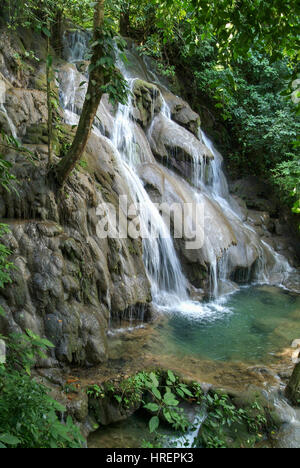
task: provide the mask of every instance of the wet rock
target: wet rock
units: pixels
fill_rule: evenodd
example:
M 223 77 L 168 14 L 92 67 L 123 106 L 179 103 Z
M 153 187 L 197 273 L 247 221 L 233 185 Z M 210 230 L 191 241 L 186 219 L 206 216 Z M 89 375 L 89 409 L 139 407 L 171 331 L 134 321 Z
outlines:
M 164 115 L 161 114 L 154 119 L 148 134 L 149 143 L 154 154 L 163 164 L 170 167 L 188 180 L 192 180 L 192 176 L 195 164 L 202 159 L 203 163 L 213 157 L 208 148 L 198 139 L 184 128 L 166 118 Z
M 200 117 L 197 113 L 192 110 L 189 104 L 179 97 L 163 89 L 162 94 L 170 110 L 171 114 L 171 118 L 177 123 L 185 128 L 192 133 L 198 138 L 200 126 L 201 122 Z
M 260 211 L 264 211 L 268 212 L 273 216 L 277 214 L 278 208 L 276 201 L 273 200 L 272 195 L 269 187 L 265 183 L 261 181 L 256 177 L 252 176 L 249 176 L 242 179 L 236 181 L 231 184 L 230 188 L 231 192 L 244 200 L 248 208 L 253 210 Z
M 291 401 L 293 405 L 298 406 L 300 406 L 300 363 L 298 363 L 295 367 L 292 375 L 289 381 L 285 391 L 287 396 Z
M 149 125 L 153 119 L 160 111 L 162 107 L 162 101 L 159 89 L 154 85 L 139 79 L 134 81 L 133 90 L 133 104 L 135 109 L 134 112 L 133 117 L 145 130 Z
M 81 114 L 87 90 L 88 78 L 85 74 L 78 70 L 75 64 L 63 63 L 58 68 L 57 79 L 60 85 L 60 95 L 64 97 L 64 102 L 62 102 L 63 107 L 73 115 L 73 118 Z M 110 137 L 112 134 L 114 122 L 114 117 L 116 110 L 109 102 L 108 94 L 104 94 L 101 99 L 100 105 L 97 112 L 94 124 L 105 136 Z
M 247 221 L 251 224 L 255 226 L 267 226 L 268 223 L 270 218 L 269 213 L 261 211 L 249 210 L 248 213 Z
M 6 100 L 5 105 L 7 112 L 16 128 L 18 129 L 18 133 L 20 136 L 24 136 L 28 126 L 44 123 L 45 125 L 47 121 L 47 104 L 46 93 L 38 90 L 31 90 L 14 88 L 10 88 L 6 94 Z M 47 144 L 47 140 L 42 142 Z
M 97 398 L 99 399 L 91 398 L 89 400 L 89 406 L 92 413 L 98 423 L 104 426 L 125 420 L 138 410 L 141 404 L 141 401 L 137 401 L 136 403 L 131 405 L 127 408 L 124 408 L 123 406 L 113 402 L 108 396 L 103 398 Z
M 232 198 L 236 211 L 240 214 L 242 220 L 245 221 L 247 220 L 248 215 L 248 211 L 247 206 L 244 200 L 243 200 L 239 197 L 235 195 L 234 195 L 230 198 Z
M 80 423 L 85 423 L 87 420 L 89 411 L 88 404 L 88 397 L 85 390 L 81 390 L 76 394 L 71 396 L 66 405 L 66 409 L 69 415 L 71 415 L 74 419 Z
M 13 252 L 12 261 L 19 267 L 12 274 L 13 283 L 1 291 L 0 298 L 7 313 L 6 319 L 0 321 L 1 332 L 20 331 L 30 328 L 36 333 L 53 341 L 55 348 L 51 353 L 52 365 L 56 362 L 88 366 L 103 362 L 107 356 L 107 332 L 110 309 L 117 318 L 130 308 L 132 315 L 140 317 L 141 306 L 145 313 L 145 319 L 149 317 L 151 296 L 149 283 L 143 262 L 141 240 L 122 239 L 116 244 L 98 236 L 97 227 L 100 218 L 97 211 L 98 204 L 108 202 L 118 213 L 119 195 L 130 193 L 125 180 L 119 176 L 113 152 L 106 139 L 92 134 L 84 156 L 87 168 L 75 171 L 69 182 L 68 194 L 53 192 L 43 175 L 47 158 L 41 159 L 33 171 L 31 163 L 17 159 L 17 155 L 11 154 L 15 172 L 19 177 L 21 198 L 11 192 L 0 191 L 0 199 L 6 210 L 4 214 L 12 231 L 4 240 Z M 113 258 L 119 260 L 113 265 Z M 44 148 L 37 144 L 37 149 Z M 50 365 L 44 361 L 43 366 Z

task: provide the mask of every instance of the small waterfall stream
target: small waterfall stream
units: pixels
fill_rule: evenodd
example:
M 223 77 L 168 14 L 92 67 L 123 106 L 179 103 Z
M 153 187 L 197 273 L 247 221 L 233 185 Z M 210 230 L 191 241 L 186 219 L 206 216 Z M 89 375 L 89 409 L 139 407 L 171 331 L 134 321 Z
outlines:
M 141 226 L 141 232 L 143 232 L 145 237 L 143 245 L 144 251 L 144 261 L 151 280 L 153 297 L 155 302 L 160 303 L 163 298 L 169 294 L 173 301 L 187 299 L 186 286 L 186 281 L 182 273 L 179 261 L 174 247 L 172 238 L 157 208 L 152 202 L 141 181 L 136 170 L 142 162 L 135 149 L 136 142 L 134 136 L 133 123 L 130 117 L 132 111 L 131 104 L 126 105 L 120 105 L 115 120 L 114 133 L 112 139 L 112 144 L 117 150 L 116 152 L 121 170 L 125 176 L 131 192 L 131 196 L 139 209 L 139 215 Z M 131 89 L 134 81 L 128 82 Z
M 211 296 L 216 299 L 225 293 L 237 290 L 230 278 L 232 260 L 237 255 L 250 257 L 256 254 L 258 258 L 253 271 L 243 272 L 245 282 L 249 281 L 268 282 L 280 284 L 287 274 L 292 270 L 286 259 L 277 253 L 257 236 L 253 228 L 244 222 L 235 201 L 230 196 L 226 179 L 222 169 L 223 158 L 203 131 L 199 129 L 199 139 L 214 156 L 208 165 L 206 158 L 191 147 L 193 162 L 192 186 L 181 179 L 182 190 L 188 190 L 190 197 L 197 203 L 205 203 L 208 208 L 220 214 L 225 220 L 224 228 L 236 238 L 236 245 L 232 246 L 228 242 L 226 247 L 222 248 L 222 234 L 211 236 L 211 230 L 206 233 L 204 249 L 210 265 Z M 188 282 L 182 270 L 172 237 L 163 218 L 147 192 L 139 172 L 144 164 L 150 164 L 165 174 L 170 179 L 175 177 L 170 171 L 161 167 L 149 151 L 142 155 L 136 150 L 137 143 L 136 139 L 135 124 L 131 117 L 133 110 L 132 98 L 127 105 L 120 105 L 114 118 L 113 133 L 110 138 L 110 143 L 113 147 L 120 170 L 127 182 L 133 200 L 138 208 L 142 232 L 147 234 L 143 241 L 144 261 L 152 286 L 153 302 L 159 306 L 168 309 L 198 312 L 202 310 L 201 304 L 188 300 Z M 75 97 L 79 84 L 78 73 L 75 66 L 70 71 L 68 84 L 61 96 L 61 103 L 65 110 L 65 121 L 72 125 L 78 123 L 79 115 L 75 103 Z M 74 65 L 84 59 L 89 38 L 82 30 L 65 37 L 65 53 L 69 61 Z M 119 67 L 127 81 L 131 92 L 137 77 L 131 68 L 129 72 L 121 61 L 117 58 Z M 171 125 L 177 126 L 171 119 L 171 111 L 161 95 L 163 104 L 160 113 Z M 215 216 L 213 212 L 206 222 L 206 229 L 210 229 L 211 216 Z M 99 129 L 94 126 L 94 131 L 99 135 Z M 139 63 L 142 73 L 147 73 Z M 85 93 L 86 85 L 79 92 Z M 158 78 L 152 73 L 156 83 Z M 216 239 L 220 246 L 216 247 Z
M 17 139 L 17 131 L 11 119 L 8 114 L 4 104 L 5 104 L 6 87 L 5 86 L 4 82 L 1 81 L 0 84 L 0 113 L 1 111 L 4 115 L 11 133 L 14 139 Z

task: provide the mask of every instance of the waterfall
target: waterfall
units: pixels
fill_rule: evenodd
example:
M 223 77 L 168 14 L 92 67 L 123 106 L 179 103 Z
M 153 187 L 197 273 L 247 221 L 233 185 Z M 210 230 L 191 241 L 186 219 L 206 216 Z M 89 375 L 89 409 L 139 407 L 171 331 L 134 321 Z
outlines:
M 4 104 L 5 104 L 6 88 L 4 81 L 0 81 L 0 110 L 4 115 L 11 133 L 14 139 L 17 139 L 17 132 L 16 128 L 8 114 Z
M 204 249 L 209 267 L 211 296 L 216 299 L 223 294 L 236 290 L 237 286 L 230 281 L 234 262 L 237 257 L 248 260 L 245 265 L 252 264 L 256 266 L 251 269 L 242 268 L 240 273 L 244 282 L 254 281 L 280 284 L 282 280 L 291 270 L 288 261 L 259 238 L 253 228 L 245 223 L 234 201 L 230 195 L 226 178 L 222 169 L 223 158 L 203 131 L 199 130 L 198 141 L 203 142 L 206 148 L 213 155 L 213 159 L 208 163 L 205 156 L 193 147 L 192 141 L 185 141 L 192 158 L 192 175 L 190 184 L 157 163 L 150 150 L 143 155 L 138 151 L 136 125 L 132 117 L 134 115 L 133 100 L 130 93 L 128 105 L 119 104 L 114 120 L 113 128 L 110 140 L 120 171 L 127 183 L 131 197 L 138 211 L 140 223 L 140 231 L 144 233 L 143 244 L 144 263 L 152 286 L 152 294 L 154 303 L 167 310 L 179 310 L 188 314 L 201 313 L 204 309 L 198 302 L 188 300 L 188 281 L 183 272 L 170 231 L 157 207 L 152 201 L 146 190 L 140 173 L 147 164 L 152 166 L 171 182 L 178 181 L 180 188 L 195 203 L 204 203 L 208 211 L 208 219 L 205 226 L 207 230 Z M 78 124 L 80 110 L 75 103 L 76 95 L 82 76 L 74 64 L 84 59 L 89 37 L 81 32 L 65 35 L 65 53 L 69 61 L 73 64 L 69 74 L 69 81 L 61 92 L 61 104 L 65 111 L 65 121 L 70 124 Z M 138 63 L 139 70 L 137 74 L 126 67 L 117 57 L 117 64 L 132 91 L 136 79 L 148 74 L 145 65 Z M 181 127 L 171 120 L 171 110 L 161 95 L 162 106 L 159 116 L 165 119 L 174 130 Z M 92 130 L 99 135 L 104 131 L 98 125 Z M 216 304 L 216 310 L 220 310 L 222 300 Z M 154 73 L 148 73 L 154 77 L 157 84 L 158 80 Z M 230 236 L 235 239 L 234 243 L 229 240 Z M 151 135 L 151 124 L 147 136 Z M 219 215 L 220 220 L 214 220 Z M 81 92 L 85 92 L 86 86 Z M 253 262 L 248 261 L 253 258 Z
M 230 195 L 226 178 L 222 169 L 223 159 L 221 155 L 216 149 L 211 141 L 201 129 L 201 136 L 205 144 L 210 150 L 214 156 L 214 158 L 210 165 L 210 173 L 207 188 L 211 196 L 222 208 L 227 217 L 230 221 L 233 229 L 236 234 L 242 232 L 254 240 L 255 246 L 259 252 L 258 260 L 253 278 L 251 278 L 249 270 L 247 282 L 251 280 L 263 283 L 267 282 L 280 284 L 293 270 L 286 259 L 278 253 L 264 241 L 260 239 L 251 226 L 242 220 L 240 214 L 237 209 L 236 205 Z M 227 251 L 220 261 L 222 265 L 220 278 L 226 279 L 228 269 L 228 264 L 230 261 L 230 256 Z M 268 263 L 268 259 L 272 259 L 272 261 Z
M 69 62 L 74 63 L 82 61 L 86 58 L 86 55 L 88 50 L 89 42 L 92 36 L 92 32 L 85 30 L 74 30 L 70 31 L 65 31 L 63 40 L 64 46 L 64 56 Z
M 187 282 L 182 272 L 181 267 L 175 249 L 171 235 L 158 209 L 153 203 L 148 195 L 138 174 L 137 169 L 143 162 L 135 149 L 136 143 L 133 126 L 134 124 L 130 117 L 133 112 L 131 99 L 127 105 L 119 105 L 117 114 L 115 120 L 114 133 L 112 139 L 113 145 L 117 150 L 119 164 L 129 186 L 132 198 L 139 208 L 139 215 L 141 226 L 141 230 L 144 234 L 143 245 L 143 253 L 145 266 L 151 280 L 153 298 L 156 303 L 160 304 L 171 301 L 172 303 L 181 300 L 187 300 Z M 134 81 L 126 76 L 124 71 L 124 75 L 127 79 L 129 88 L 132 92 Z

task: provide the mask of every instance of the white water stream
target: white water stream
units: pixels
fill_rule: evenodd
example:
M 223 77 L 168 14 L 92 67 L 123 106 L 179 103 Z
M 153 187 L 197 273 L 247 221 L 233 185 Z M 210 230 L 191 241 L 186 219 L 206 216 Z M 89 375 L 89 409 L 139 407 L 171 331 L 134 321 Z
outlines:
M 4 82 L 5 81 L 0 81 L 0 113 L 1 111 L 4 115 L 11 133 L 14 139 L 17 139 L 17 131 L 14 124 L 9 116 L 5 107 L 5 102 L 6 88 Z

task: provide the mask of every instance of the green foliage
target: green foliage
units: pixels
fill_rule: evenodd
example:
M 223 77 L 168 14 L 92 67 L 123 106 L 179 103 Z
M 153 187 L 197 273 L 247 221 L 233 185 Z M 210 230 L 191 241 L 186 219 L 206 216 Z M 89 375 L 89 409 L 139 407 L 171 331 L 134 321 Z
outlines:
M 7 344 L 7 361 L 5 365 L 0 365 L 0 425 L 1 429 L 0 440 L 0 447 L 37 448 L 72 448 L 81 447 L 84 441 L 79 430 L 73 423 L 69 416 L 63 424 L 57 415 L 65 413 L 65 408 L 48 395 L 49 391 L 46 387 L 38 383 L 30 377 L 30 371 L 35 362 L 37 357 L 44 358 L 46 349 L 54 347 L 50 342 L 37 336 L 32 331 L 27 330 L 26 335 L 20 334 L 14 334 L 5 339 Z
M 292 212 L 298 215 L 300 214 L 300 159 L 298 155 L 291 153 L 288 155 L 289 159 L 278 164 L 273 171 L 273 177 L 275 182 L 279 187 L 285 199 L 288 203 L 292 204 Z
M 94 398 L 98 399 L 99 398 L 104 398 L 105 396 L 105 390 L 96 384 L 92 385 L 87 388 L 87 395 Z
M 26 334 L 18 334 L 14 333 L 10 335 L 7 344 L 8 351 L 7 366 L 24 370 L 30 376 L 31 369 L 35 364 L 37 358 L 46 358 L 46 352 L 48 348 L 54 348 L 53 344 L 47 340 L 40 337 L 35 334 L 30 330 L 26 330 Z
M 196 383 L 192 383 L 188 385 L 183 382 L 170 370 L 167 372 L 161 371 L 145 372 L 141 372 L 118 383 L 110 382 L 105 383 L 102 388 L 96 385 L 88 387 L 87 391 L 88 395 L 96 399 L 103 398 L 110 398 L 123 408 L 128 409 L 141 404 L 144 409 L 152 415 L 149 421 L 149 429 L 150 433 L 156 433 L 162 421 L 170 425 L 173 429 L 185 432 L 189 426 L 189 423 L 180 404 L 183 401 L 201 401 L 203 397 L 203 393 L 200 386 Z
M 8 259 L 11 253 L 8 248 L 4 245 L 0 243 L 0 288 L 3 288 L 6 284 L 11 282 L 10 275 L 10 271 L 13 267 L 13 265 Z M 1 239 L 3 235 L 8 234 L 9 230 L 8 226 L 4 224 L 0 224 L 0 239 Z
M 82 447 L 84 442 L 79 430 L 69 416 L 64 423 L 61 422 L 57 415 L 65 413 L 65 408 L 49 397 L 47 388 L 36 382 L 30 377 L 31 369 L 34 365 L 37 358 L 46 358 L 45 352 L 50 348 L 55 347 L 49 341 L 34 334 L 31 330 L 27 330 L 25 334 L 13 334 L 8 337 L 0 336 L 6 342 L 7 354 L 6 363 L 0 363 L 0 448 L 12 447 L 27 448 L 69 448 Z M 11 253 L 4 245 L 0 243 L 0 289 L 11 281 L 9 274 L 14 265 L 7 260 Z M 0 185 L 7 189 L 9 188 L 10 178 L 0 173 Z M 0 223 L 0 238 L 9 232 L 8 226 Z M 4 316 L 4 311 L 0 307 L 0 315 Z
M 66 409 L 48 396 L 48 390 L 43 386 L 31 379 L 27 374 L 0 366 L 0 425 L 1 429 L 0 440 L 1 446 L 9 446 L 21 448 L 72 448 L 81 447 L 83 443 L 83 439 L 77 427 L 73 424 L 72 420 L 69 416 L 64 424 L 60 422 L 57 413 L 63 413 Z
M 235 136 L 237 141 L 239 154 L 244 164 L 246 156 L 249 160 L 249 166 L 244 169 L 249 170 L 255 161 L 255 170 L 261 174 L 273 168 L 279 162 L 288 158 L 291 154 L 295 154 L 293 143 L 299 131 L 300 123 L 293 113 L 293 104 L 282 97 L 280 93 L 287 85 L 291 74 L 285 62 L 278 62 L 271 64 L 267 56 L 263 52 L 253 51 L 246 60 L 241 59 L 229 67 L 220 67 L 214 57 L 208 57 L 208 60 L 195 70 L 196 83 L 200 91 L 209 95 L 219 110 L 222 118 Z
M 205 395 L 205 403 L 207 416 L 201 427 L 199 437 L 195 440 L 194 445 L 198 447 L 209 448 L 227 448 L 232 441 L 232 434 L 237 435 L 245 427 L 247 432 L 245 434 L 245 440 L 241 439 L 238 444 L 245 444 L 249 447 L 253 447 L 255 443 L 261 440 L 262 434 L 267 431 L 267 420 L 263 409 L 257 400 L 246 409 L 238 408 L 233 404 L 228 395 L 215 393 Z
M 227 448 L 232 442 L 232 438 L 236 438 L 236 445 L 252 447 L 274 428 L 267 419 L 265 410 L 256 398 L 244 406 L 237 405 L 226 393 L 214 391 L 204 394 L 200 385 L 195 382 L 186 383 L 171 371 L 156 370 L 151 372 L 141 372 L 120 382 L 110 381 L 105 383 L 101 386 L 94 384 L 87 388 L 87 393 L 91 398 L 100 399 L 106 399 L 126 410 L 139 406 L 150 415 L 148 424 L 151 441 L 143 441 L 143 448 L 164 447 L 164 437 L 159 430 L 162 424 L 168 424 L 172 429 L 183 433 L 183 437 L 187 430 L 196 430 L 202 420 L 200 431 L 194 442 L 194 447 L 215 448 Z M 200 421 L 196 419 L 193 426 L 187 419 L 182 405 L 183 401 L 198 407 L 201 415 Z M 173 444 L 168 440 L 167 444 Z
M 96 63 L 89 66 L 89 73 L 95 68 L 100 68 L 104 76 L 104 81 L 106 84 L 101 87 L 100 91 L 109 95 L 110 102 L 115 105 L 119 102 L 123 104 L 127 104 L 128 88 L 127 83 L 120 71 L 115 65 L 116 57 L 116 49 L 121 52 L 124 50 L 126 43 L 120 36 L 116 36 L 116 34 L 113 21 L 108 18 L 106 18 L 101 38 L 91 44 L 91 49 L 100 46 L 103 53 Z M 126 57 L 121 53 L 119 57 L 126 61 Z

